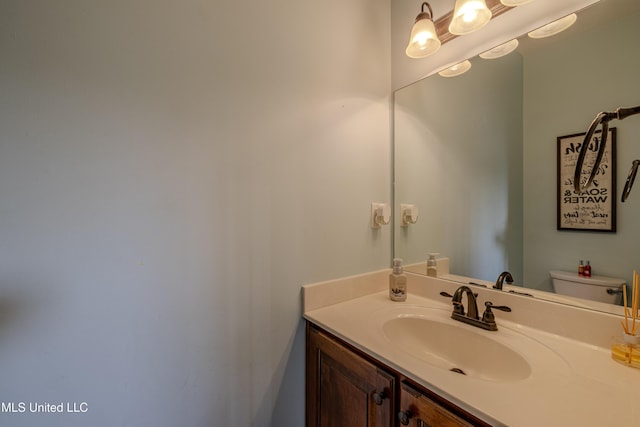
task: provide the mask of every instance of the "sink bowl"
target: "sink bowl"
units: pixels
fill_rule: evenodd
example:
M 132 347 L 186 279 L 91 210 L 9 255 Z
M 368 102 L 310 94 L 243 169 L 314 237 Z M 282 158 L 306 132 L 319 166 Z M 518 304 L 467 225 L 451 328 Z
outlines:
M 470 326 L 453 324 L 454 320 L 448 319 L 439 320 L 422 316 L 406 315 L 385 320 L 381 326 L 384 337 L 397 348 L 408 353 L 412 356 L 437 367 L 480 379 L 505 382 L 520 381 L 528 378 L 532 372 L 531 366 L 525 358 L 506 345 L 489 336 L 497 332 L 475 331 Z

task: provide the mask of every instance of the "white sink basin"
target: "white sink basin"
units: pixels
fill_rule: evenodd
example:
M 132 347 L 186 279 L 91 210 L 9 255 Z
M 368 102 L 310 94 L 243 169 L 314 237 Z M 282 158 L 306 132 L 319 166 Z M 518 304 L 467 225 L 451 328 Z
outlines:
M 505 326 L 496 315 L 499 331 L 488 331 L 451 319 L 451 309 L 444 309 L 406 304 L 401 306 L 380 310 L 370 314 L 369 321 L 369 328 L 372 334 L 391 346 L 393 353 L 409 357 L 419 364 L 424 364 L 451 372 L 450 374 L 463 378 L 506 383 L 520 381 L 539 381 L 546 377 L 557 378 L 569 376 L 571 370 L 565 360 L 552 350 L 543 344 L 514 329 Z
M 399 348 L 424 361 L 438 367 L 477 378 L 496 381 L 518 381 L 528 378 L 532 373 L 531 367 L 527 360 L 518 353 L 501 343 L 492 339 L 486 335 L 493 332 L 481 334 L 454 324 L 445 323 L 423 317 L 413 316 L 393 318 L 383 323 L 382 331 L 386 339 Z

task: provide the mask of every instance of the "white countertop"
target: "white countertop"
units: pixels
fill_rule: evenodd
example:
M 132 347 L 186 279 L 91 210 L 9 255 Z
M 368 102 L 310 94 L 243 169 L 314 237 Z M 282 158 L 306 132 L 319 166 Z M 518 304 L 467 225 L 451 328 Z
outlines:
M 495 312 L 499 332 L 487 331 L 450 319 L 452 307 L 449 300 L 435 295 L 442 290 L 452 293 L 459 284 L 431 278 L 409 278 L 409 296 L 405 303 L 390 302 L 386 289 L 380 292 L 386 272 L 372 273 L 370 281 L 377 282 L 365 290 L 362 285 L 367 279 L 366 275 L 356 277 L 355 282 L 361 291 L 354 293 L 350 286 L 352 280 L 344 279 L 305 287 L 305 318 L 337 336 L 410 378 L 440 394 L 462 408 L 496 426 L 640 426 L 640 370 L 620 365 L 612 360 L 609 348 L 570 338 L 558 333 L 529 326 L 510 313 Z M 502 340 L 529 362 L 532 367 L 531 375 L 524 379 L 501 381 L 460 375 L 428 363 L 396 347 L 382 333 L 382 319 L 405 314 L 426 307 L 441 321 L 485 335 L 494 340 Z M 528 312 L 527 305 L 543 303 L 526 297 L 508 296 L 480 290 L 479 307 L 488 297 L 498 304 L 504 304 L 505 298 L 514 311 Z M 342 289 L 349 298 L 338 302 L 332 301 L 314 305 L 313 298 L 321 298 L 323 286 L 335 296 L 336 289 Z M 582 314 L 578 311 L 566 306 L 567 315 L 574 319 Z M 585 327 L 590 327 L 595 315 L 585 312 Z M 558 305 L 553 305 L 550 310 L 555 310 L 554 319 L 558 317 Z M 603 316 L 603 323 L 610 325 L 612 319 Z M 424 291 L 424 287 L 437 288 Z M 614 330 L 612 336 L 619 332 Z

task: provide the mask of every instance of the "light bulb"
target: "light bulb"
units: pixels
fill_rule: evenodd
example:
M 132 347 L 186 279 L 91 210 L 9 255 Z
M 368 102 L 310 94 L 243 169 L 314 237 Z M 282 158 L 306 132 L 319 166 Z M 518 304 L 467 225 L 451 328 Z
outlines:
M 449 33 L 456 35 L 464 35 L 476 31 L 484 26 L 490 21 L 492 14 L 490 10 L 488 9 L 484 0 L 457 0 L 455 6 L 452 19 L 449 28 Z

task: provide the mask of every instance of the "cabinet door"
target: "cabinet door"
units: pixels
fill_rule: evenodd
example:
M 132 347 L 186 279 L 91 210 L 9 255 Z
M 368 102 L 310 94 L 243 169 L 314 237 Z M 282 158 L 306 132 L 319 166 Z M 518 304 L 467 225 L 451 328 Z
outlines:
M 394 425 L 394 411 L 395 377 L 347 348 L 312 325 L 308 324 L 307 329 L 306 418 L 308 427 L 390 427 Z
M 474 422 L 461 412 L 457 414 L 437 403 L 434 394 L 434 399 L 403 382 L 401 385 L 400 398 L 400 410 L 398 417 L 400 425 L 404 425 L 414 427 L 464 427 L 485 426 L 488 425 L 479 420 Z

